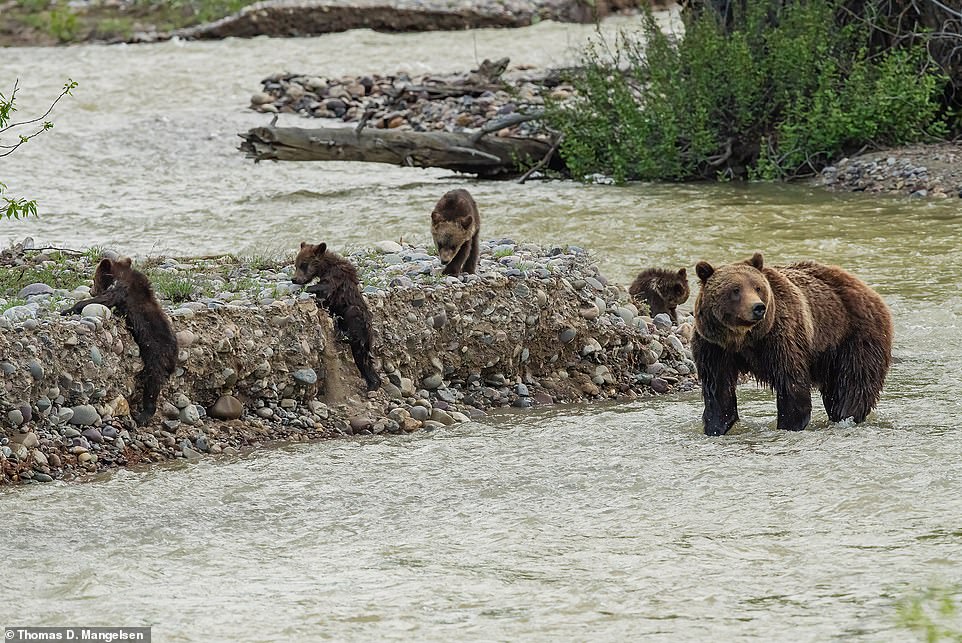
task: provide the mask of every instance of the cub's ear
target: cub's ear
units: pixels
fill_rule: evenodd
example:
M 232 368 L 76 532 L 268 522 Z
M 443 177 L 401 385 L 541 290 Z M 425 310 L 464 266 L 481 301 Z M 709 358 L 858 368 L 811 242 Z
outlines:
M 677 273 L 677 274 L 680 279 L 687 280 L 687 275 L 686 268 L 682 267 Z
M 314 253 L 316 256 L 320 256 L 324 254 L 327 250 L 327 246 L 325 242 L 322 242 L 315 247 Z
M 711 277 L 715 270 L 708 262 L 702 261 L 696 265 L 696 273 L 698 277 L 703 284 Z
M 759 270 L 763 269 L 763 254 L 756 251 L 748 262 L 748 264 Z
M 99 263 L 95 271 L 105 274 L 111 274 L 113 266 L 113 262 L 107 258 L 103 258 Z
M 300 241 L 300 249 L 304 249 L 308 244 L 306 242 L 302 241 L 301 243 Z
M 130 268 L 132 264 L 132 261 L 130 257 L 123 257 L 114 262 L 117 266 L 126 268 Z

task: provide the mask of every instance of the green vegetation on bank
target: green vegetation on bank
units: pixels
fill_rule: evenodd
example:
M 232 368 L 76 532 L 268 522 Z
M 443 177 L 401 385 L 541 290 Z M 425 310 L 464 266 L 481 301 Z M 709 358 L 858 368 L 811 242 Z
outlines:
M 897 145 L 939 137 L 946 133 L 946 114 L 940 106 L 948 80 L 928 55 L 922 38 L 900 48 L 871 48 L 872 28 L 866 19 L 839 24 L 842 0 L 811 0 L 786 3 L 770 0 L 747 0 L 727 22 L 711 9 L 686 13 L 684 37 L 664 33 L 649 13 L 640 33 L 623 33 L 613 50 L 601 41 L 587 49 L 584 69 L 572 80 L 581 97 L 576 104 L 548 106 L 549 123 L 564 134 L 561 153 L 575 177 L 605 174 L 618 180 L 683 180 L 706 178 L 787 178 L 812 174 L 835 159 L 865 148 Z
M 905 598 L 897 604 L 897 621 L 900 626 L 913 632 L 927 643 L 949 642 L 962 643 L 962 611 L 957 603 L 960 593 L 958 589 L 938 588 L 930 588 Z
M 108 6 L 99 2 L 84 6 L 70 6 L 69 0 L 17 0 L 4 9 L 4 25 L 0 30 L 0 44 L 49 44 L 96 40 L 127 40 L 137 32 L 168 31 L 212 21 L 233 13 L 256 0 L 129 0 Z
M 8 97 L 0 91 L 0 158 L 6 157 L 12 154 L 22 145 L 52 128 L 54 123 L 45 119 L 61 99 L 72 92 L 79 84 L 69 79 L 64 85 L 60 94 L 52 103 L 45 113 L 38 117 L 14 121 L 14 114 L 17 110 L 16 95 L 19 89 L 18 83 L 16 80 Z M 7 186 L 0 181 L 0 219 L 16 219 L 38 214 L 36 200 L 6 196 L 5 193 Z

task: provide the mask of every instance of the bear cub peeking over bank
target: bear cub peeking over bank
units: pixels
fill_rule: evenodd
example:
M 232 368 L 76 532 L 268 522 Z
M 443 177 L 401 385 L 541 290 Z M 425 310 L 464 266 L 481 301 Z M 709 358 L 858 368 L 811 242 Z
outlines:
M 318 283 L 306 289 L 315 294 L 334 319 L 337 330 L 348 339 L 354 360 L 367 385 L 367 390 L 372 391 L 380 387 L 381 381 L 374 368 L 370 350 L 372 342 L 371 313 L 361 293 L 356 269 L 347 259 L 327 250 L 326 242 L 315 245 L 302 242 L 295 260 L 295 273 L 292 279 L 293 283 L 304 285 L 317 278 Z
M 781 267 L 765 267 L 760 252 L 747 261 L 715 268 L 703 260 L 695 268 L 702 287 L 695 301 L 695 334 L 692 341 L 692 352 L 701 382 L 705 407 L 703 417 L 705 434 L 724 435 L 738 419 L 735 389 L 739 374 L 748 373 L 775 390 L 777 405 L 777 428 L 801 431 L 811 422 L 811 387 L 818 387 L 830 421 L 837 422 L 850 417 L 861 423 L 877 403 L 890 364 L 894 330 L 890 312 L 881 297 L 860 279 L 840 268 L 807 261 Z
M 177 342 L 169 321 L 155 298 L 150 282 L 144 274 L 132 268 L 130 257 L 125 257 L 118 260 L 102 259 L 95 270 L 91 298 L 79 301 L 69 309 L 63 311 L 62 315 L 79 314 L 87 304 L 97 303 L 112 308 L 125 318 L 125 324 L 138 346 L 143 367 L 136 377 L 141 399 L 140 410 L 135 417 L 137 424 L 144 427 L 156 411 L 156 404 L 160 391 L 176 368 L 178 351 Z
M 639 273 L 629 288 L 629 293 L 635 298 L 648 304 L 652 316 L 662 313 L 667 313 L 673 322 L 677 324 L 677 306 L 687 301 L 690 293 L 686 269 L 682 268 L 678 271 L 650 268 Z
M 476 202 L 465 189 L 456 189 L 448 192 L 441 197 L 431 214 L 431 227 L 432 235 L 438 250 L 441 263 L 445 265 L 443 275 L 459 276 L 462 272 L 472 274 L 476 272 L 480 250 L 479 243 L 480 217 Z

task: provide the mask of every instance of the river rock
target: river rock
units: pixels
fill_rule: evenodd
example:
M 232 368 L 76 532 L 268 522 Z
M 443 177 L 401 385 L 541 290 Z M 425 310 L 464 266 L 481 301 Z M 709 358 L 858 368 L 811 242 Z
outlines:
M 101 419 L 95 408 L 90 405 L 79 405 L 70 408 L 72 414 L 68 421 L 72 425 L 78 426 L 93 425 Z
M 10 444 L 21 444 L 28 449 L 39 447 L 39 440 L 37 435 L 33 431 L 25 433 L 17 434 L 10 437 Z
M 443 383 L 443 379 L 441 374 L 434 374 L 424 378 L 422 381 L 422 386 L 426 389 L 430 390 L 434 390 L 440 387 Z
M 661 313 L 654 315 L 653 322 L 657 330 L 670 330 L 672 326 L 672 321 L 670 317 L 667 313 Z
M 213 418 L 224 420 L 231 420 L 238 419 L 242 416 L 244 409 L 243 404 L 235 397 L 231 395 L 221 395 L 214 404 L 209 408 L 208 413 Z
M 318 380 L 318 376 L 313 368 L 303 368 L 294 371 L 292 375 L 295 381 L 303 385 L 308 386 L 316 384 Z
M 17 427 L 24 423 L 25 419 L 21 411 L 17 409 L 15 409 L 8 412 L 7 416 L 8 420 L 12 426 Z
M 22 288 L 18 293 L 17 297 L 21 299 L 25 299 L 31 296 L 48 294 L 52 294 L 54 291 L 52 287 L 47 284 L 38 282 L 36 283 L 32 283 Z
M 188 425 L 194 425 L 200 421 L 200 414 L 196 405 L 190 404 L 180 410 L 179 420 Z
M 111 315 L 111 310 L 102 304 L 92 303 L 87 305 L 82 309 L 81 314 L 82 317 L 91 317 L 104 320 L 109 319 Z

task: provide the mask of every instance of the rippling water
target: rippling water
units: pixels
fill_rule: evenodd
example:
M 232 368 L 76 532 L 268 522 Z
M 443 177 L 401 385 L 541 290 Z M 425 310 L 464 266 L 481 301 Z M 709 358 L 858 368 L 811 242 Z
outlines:
M 12 192 L 40 199 L 42 219 L 0 224 L 0 242 L 26 236 L 73 247 L 105 244 L 128 253 L 285 252 L 306 238 L 342 246 L 386 238 L 428 241 L 427 214 L 443 190 L 467 184 L 481 205 L 486 235 L 589 247 L 610 277 L 626 281 L 644 265 L 692 266 L 700 258 L 722 263 L 762 249 L 770 263 L 809 258 L 845 265 L 878 288 L 896 317 L 896 361 L 877 412 L 863 426 L 831 426 L 817 407 L 811 430 L 797 434 L 775 431 L 772 395 L 748 386 L 739 391 L 742 423 L 725 439 L 700 435 L 698 395 L 522 414 L 496 413 L 480 423 L 433 433 L 299 445 L 194 464 L 115 472 L 96 484 L 0 488 L 0 546 L 6 570 L 10 624 L 153 625 L 157 640 L 627 640 L 905 640 L 909 634 L 895 625 L 895 604 L 920 586 L 962 586 L 962 440 L 959 433 L 962 345 L 956 266 L 962 263 L 959 203 L 831 195 L 797 186 L 686 185 L 585 186 L 571 183 L 474 183 L 439 172 L 350 163 L 252 164 L 236 152 L 236 133 L 269 120 L 244 108 L 264 75 L 283 69 L 325 74 L 467 69 L 480 58 L 510 55 L 514 63 L 564 64 L 591 29 L 546 23 L 524 30 L 395 35 L 354 32 L 308 39 L 3 50 L 0 79 L 21 78 L 23 114 L 41 105 L 69 75 L 82 85 L 57 111 L 55 129 L 1 162 L 0 175 Z M 608 32 L 630 21 L 606 22 Z

